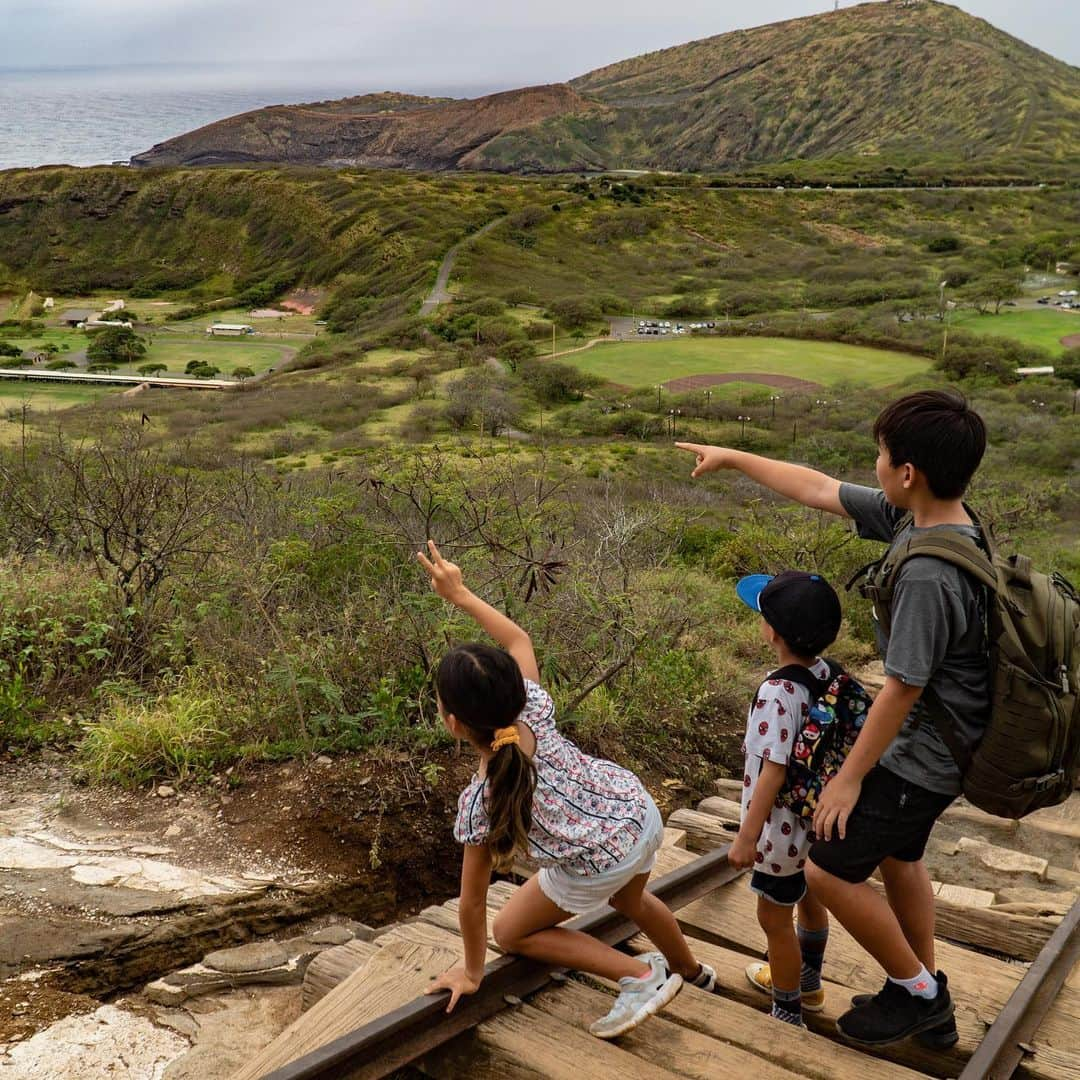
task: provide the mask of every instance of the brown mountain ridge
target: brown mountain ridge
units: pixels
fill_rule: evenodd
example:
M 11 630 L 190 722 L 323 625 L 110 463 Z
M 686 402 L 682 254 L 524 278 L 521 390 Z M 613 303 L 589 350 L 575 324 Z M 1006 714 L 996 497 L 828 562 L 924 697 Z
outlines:
M 564 84 L 525 88 L 469 100 L 418 98 L 397 94 L 369 95 L 335 102 L 266 108 L 223 120 L 160 144 L 132 159 L 134 165 L 194 165 L 259 162 L 399 168 L 556 172 L 619 168 L 718 171 L 801 160 L 860 159 L 906 165 L 930 160 L 991 163 L 1030 175 L 1058 173 L 1080 163 L 1080 71 L 949 5 L 928 0 L 887 0 L 694 41 L 604 67 Z

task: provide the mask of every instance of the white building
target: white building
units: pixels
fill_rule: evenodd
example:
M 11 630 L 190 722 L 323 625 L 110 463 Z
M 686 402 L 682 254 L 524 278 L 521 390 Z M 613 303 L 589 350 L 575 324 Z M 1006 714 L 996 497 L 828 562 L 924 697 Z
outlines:
M 238 324 L 216 323 L 207 328 L 206 333 L 215 336 L 241 336 L 255 333 L 254 327 L 247 324 Z

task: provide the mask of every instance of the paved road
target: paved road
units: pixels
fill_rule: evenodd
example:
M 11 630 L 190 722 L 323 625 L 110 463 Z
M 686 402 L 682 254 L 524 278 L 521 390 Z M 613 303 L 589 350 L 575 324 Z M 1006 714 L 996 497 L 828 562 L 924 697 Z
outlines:
M 488 232 L 505 219 L 505 214 L 490 221 L 452 246 L 446 253 L 440 266 L 434 286 L 420 309 L 420 316 L 427 316 L 433 313 L 441 303 L 446 302 L 451 298 L 447 288 L 449 278 L 455 258 L 462 247 Z

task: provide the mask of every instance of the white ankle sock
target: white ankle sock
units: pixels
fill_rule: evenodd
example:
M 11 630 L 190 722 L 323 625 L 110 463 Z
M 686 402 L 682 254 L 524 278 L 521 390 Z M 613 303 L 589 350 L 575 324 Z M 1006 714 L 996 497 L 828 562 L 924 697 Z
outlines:
M 889 981 L 901 986 L 912 995 L 931 1000 L 937 996 L 938 990 L 938 983 L 934 976 L 930 974 L 924 965 L 917 975 L 909 979 L 896 979 L 890 976 Z

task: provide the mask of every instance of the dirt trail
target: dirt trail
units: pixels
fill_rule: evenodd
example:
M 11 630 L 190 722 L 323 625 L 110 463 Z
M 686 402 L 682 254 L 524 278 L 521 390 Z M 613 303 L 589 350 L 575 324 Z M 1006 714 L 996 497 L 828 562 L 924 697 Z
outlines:
M 420 308 L 420 316 L 425 317 L 433 313 L 441 303 L 447 302 L 450 298 L 447 286 L 456 256 L 462 248 L 481 236 L 489 232 L 505 219 L 505 214 L 488 222 L 452 246 L 446 253 L 440 266 L 434 286 Z

